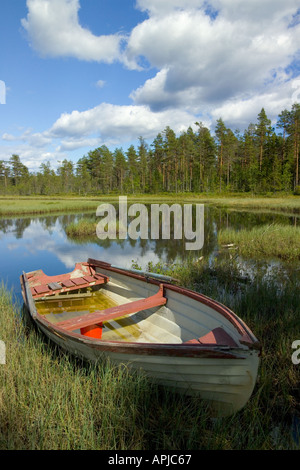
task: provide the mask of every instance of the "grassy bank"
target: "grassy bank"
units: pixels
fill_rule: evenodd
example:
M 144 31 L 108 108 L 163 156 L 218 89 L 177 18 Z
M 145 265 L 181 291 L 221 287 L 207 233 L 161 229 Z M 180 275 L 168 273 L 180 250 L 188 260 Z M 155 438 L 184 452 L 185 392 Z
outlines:
M 149 270 L 163 274 L 171 275 L 178 279 L 180 283 L 192 289 L 203 293 L 225 304 L 239 315 L 248 324 L 262 344 L 262 355 L 258 379 L 253 396 L 243 411 L 232 419 L 232 433 L 239 430 L 245 448 L 276 449 L 300 447 L 300 365 L 294 365 L 291 358 L 293 352 L 292 345 L 294 341 L 300 339 L 300 277 L 296 270 L 287 271 L 279 267 L 270 272 L 267 262 L 255 265 L 255 276 L 241 275 L 242 267 L 235 259 L 209 261 L 203 259 L 196 262 L 191 262 L 186 265 L 165 266 L 160 264 L 154 266 L 150 263 Z M 243 434 L 244 426 L 248 426 L 248 438 Z M 256 440 L 253 436 L 257 432 Z M 228 442 L 232 442 L 230 436 Z
M 26 329 L 19 316 L 19 308 L 14 305 L 10 294 L 1 287 L 0 292 L 0 328 L 2 340 L 6 345 L 6 365 L 0 365 L 0 450 L 22 449 L 37 450 L 53 449 L 66 450 L 70 449 L 113 450 L 132 450 L 152 448 L 184 448 L 189 445 L 196 446 L 199 438 L 198 424 L 207 421 L 205 408 L 195 400 L 186 400 L 151 385 L 142 374 L 132 374 L 125 368 L 116 368 L 107 364 L 93 366 L 74 361 L 71 357 L 52 348 L 32 328 Z M 182 433 L 182 421 L 188 425 L 187 430 Z
M 65 230 L 67 235 L 71 238 L 78 239 L 88 237 L 96 237 L 96 228 L 98 223 L 100 219 L 95 221 L 95 218 L 85 218 L 80 220 L 77 222 L 73 222 L 68 225 Z M 115 227 L 116 237 L 119 233 L 120 227 L 119 221 L 118 220 L 110 223 L 110 229 Z M 106 232 L 108 229 L 107 224 L 104 228 Z
M 274 211 L 300 214 L 300 196 L 264 197 L 253 197 L 245 195 L 212 195 L 192 193 L 175 194 L 163 194 L 154 194 L 128 195 L 128 203 L 140 202 L 145 204 L 158 203 L 197 203 L 210 204 L 221 207 L 244 210 L 248 209 L 255 210 Z M 91 210 L 95 211 L 98 206 L 104 202 L 119 203 L 118 195 L 100 195 L 96 197 L 70 197 L 66 196 L 56 197 L 0 197 L 0 216 L 31 214 L 44 214 L 74 212 L 81 212 Z
M 98 222 L 93 219 L 89 219 L 83 218 L 85 219 L 81 219 L 77 222 L 73 222 L 68 225 L 65 230 L 67 235 L 72 238 L 77 237 L 96 236 L 96 231 L 97 223 Z
M 82 212 L 96 209 L 100 203 L 95 200 L 74 198 L 40 198 L 4 198 L 0 199 L 0 216 L 26 215 L 25 214 L 31 215 L 40 214 L 65 213 L 68 212 Z
M 263 350 L 258 380 L 253 395 L 244 409 L 232 417 L 220 420 L 211 420 L 204 403 L 199 400 L 182 397 L 150 384 L 144 376 L 139 374 L 131 375 L 126 368 L 115 368 L 107 364 L 91 366 L 76 362 L 66 354 L 62 354 L 41 339 L 34 329 L 26 327 L 19 317 L 19 307 L 14 304 L 10 294 L 2 287 L 0 291 L 0 324 L 1 338 L 6 344 L 7 350 L 6 365 L 0 365 L 0 449 L 98 449 L 121 450 L 264 449 L 289 449 L 300 448 L 296 425 L 300 415 L 300 365 L 294 365 L 291 360 L 293 342 L 300 338 L 300 299 L 299 280 L 292 275 L 284 277 L 281 272 L 274 272 L 272 277 L 264 278 L 265 270 L 259 271 L 253 281 L 240 276 L 239 266 L 232 260 L 210 263 L 204 259 L 187 265 L 161 266 L 149 266 L 149 270 L 172 275 L 179 279 L 181 284 L 204 293 L 226 304 L 245 320 L 263 344 Z
M 218 240 L 219 244 L 233 244 L 239 254 L 246 258 L 277 258 L 288 261 L 300 260 L 300 227 L 290 226 L 285 226 L 274 224 L 272 225 L 266 225 L 250 229 L 233 230 L 235 229 L 221 229 L 218 234 Z

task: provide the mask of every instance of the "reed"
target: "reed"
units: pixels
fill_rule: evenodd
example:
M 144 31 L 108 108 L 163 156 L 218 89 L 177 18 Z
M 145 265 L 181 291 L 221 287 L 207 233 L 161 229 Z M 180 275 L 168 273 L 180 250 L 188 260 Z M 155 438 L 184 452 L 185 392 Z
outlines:
M 68 236 L 73 239 L 86 239 L 86 238 L 90 239 L 97 238 L 97 234 L 96 229 L 98 223 L 100 219 L 96 220 L 93 218 L 83 218 L 78 221 L 71 223 L 65 228 L 65 231 Z M 115 228 L 116 236 L 118 236 L 121 226 L 119 220 L 110 222 L 110 229 Z M 105 231 L 108 231 L 108 223 L 104 228 Z
M 96 236 L 96 229 L 97 223 L 98 222 L 93 219 L 89 219 L 83 218 L 77 222 L 73 222 L 68 225 L 65 229 L 66 234 L 71 238 L 76 237 Z
M 242 210 L 246 209 L 282 212 L 289 213 L 300 213 L 300 200 L 299 196 L 286 195 L 282 196 L 254 196 L 243 194 L 227 194 L 221 195 L 215 194 L 193 193 L 164 193 L 160 194 L 142 194 L 128 195 L 128 203 L 141 202 L 146 204 L 157 203 L 197 203 L 210 204 L 219 207 L 224 207 L 236 210 Z M 63 212 L 76 212 L 92 210 L 96 212 L 96 208 L 103 202 L 118 203 L 120 197 L 116 194 L 108 195 L 99 194 L 98 196 L 78 197 L 80 196 L 56 196 L 48 197 L 44 196 L 12 197 L 0 197 L 0 216 L 30 214 L 35 214 Z
M 260 257 L 267 258 L 279 258 L 287 261 L 300 260 L 300 227 L 290 226 L 285 226 L 277 224 L 266 225 L 250 229 L 233 230 L 235 229 L 221 229 L 218 233 L 218 241 L 220 245 L 225 244 L 234 244 L 239 254 L 246 258 L 256 258 Z
M 184 444 L 192 429 L 197 433 L 198 429 L 194 419 L 200 416 L 205 417 L 206 407 L 197 401 L 186 400 L 151 384 L 143 374 L 130 372 L 127 367 L 116 367 L 109 363 L 95 364 L 87 364 L 77 360 L 51 346 L 32 326 L 26 326 L 25 317 L 21 318 L 20 307 L 13 302 L 12 295 L 1 286 L 0 291 L 0 328 L 2 341 L 6 344 L 6 365 L 0 365 L 0 450 L 142 450 L 150 448 L 177 448 L 180 442 Z M 182 433 L 182 421 L 188 422 L 188 431 Z M 159 428 L 165 424 L 164 430 Z
M 60 213 L 73 212 L 80 212 L 92 210 L 95 211 L 100 203 L 100 199 L 87 199 L 71 198 L 67 199 L 61 198 L 41 198 L 0 198 L 0 216 L 22 215 L 29 214 L 27 215 Z
M 235 258 L 209 260 L 204 258 L 197 261 L 190 261 L 184 265 L 166 266 L 162 264 L 148 266 L 149 270 L 173 276 L 178 279 L 179 283 L 217 300 L 230 308 L 242 318 L 255 334 L 262 344 L 262 354 L 258 380 L 253 394 L 249 402 L 243 410 L 230 420 L 223 422 L 223 430 L 218 431 L 223 435 L 229 448 L 236 448 L 236 433 L 239 429 L 241 440 L 247 448 L 299 448 L 300 438 L 300 366 L 292 363 L 292 343 L 300 338 L 300 276 L 297 270 L 280 267 L 275 268 L 270 272 L 268 262 L 254 263 L 255 276 L 241 274 L 243 265 Z M 215 449 L 218 432 L 211 442 Z M 248 436 L 242 434 L 246 431 L 245 425 L 248 430 Z M 230 422 L 232 426 L 226 427 Z

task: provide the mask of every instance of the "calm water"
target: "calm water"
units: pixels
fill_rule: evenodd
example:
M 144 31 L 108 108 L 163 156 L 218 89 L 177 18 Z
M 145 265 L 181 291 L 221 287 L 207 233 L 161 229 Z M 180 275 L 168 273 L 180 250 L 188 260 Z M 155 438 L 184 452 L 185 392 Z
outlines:
M 237 229 L 265 224 L 277 223 L 299 225 L 300 220 L 294 217 L 283 215 L 246 212 L 232 212 L 221 209 L 205 206 L 204 241 L 204 248 L 199 251 L 185 251 L 186 240 L 131 240 L 108 240 L 102 241 L 94 237 L 79 241 L 68 238 L 65 231 L 66 226 L 71 222 L 76 221 L 83 217 L 89 218 L 95 214 L 72 214 L 56 216 L 13 218 L 0 218 L 0 279 L 19 296 L 20 292 L 19 276 L 23 271 L 27 272 L 41 268 L 47 275 L 53 275 L 70 271 L 74 268 L 75 263 L 79 261 L 85 261 L 88 257 L 102 260 L 123 267 L 131 267 L 133 260 L 145 270 L 149 261 L 156 263 L 160 261 L 169 262 L 184 260 L 187 256 L 196 258 L 202 255 L 214 254 L 218 251 L 217 234 L 219 229 L 225 227 L 233 227 Z

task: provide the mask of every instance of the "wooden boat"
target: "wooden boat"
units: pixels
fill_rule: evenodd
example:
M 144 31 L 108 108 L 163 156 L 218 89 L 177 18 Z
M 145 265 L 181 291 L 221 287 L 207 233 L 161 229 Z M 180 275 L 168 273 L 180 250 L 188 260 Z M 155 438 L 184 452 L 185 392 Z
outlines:
M 119 268 L 100 261 L 90 259 L 86 262 L 77 263 L 72 273 L 55 276 L 48 276 L 40 270 L 21 275 L 21 285 L 24 302 L 38 328 L 57 344 L 78 357 L 94 361 L 107 357 L 114 363 L 125 363 L 136 369 L 141 369 L 158 383 L 189 395 L 197 394 L 205 400 L 209 400 L 217 414 L 223 416 L 232 414 L 241 409 L 250 398 L 256 382 L 260 352 L 259 342 L 245 323 L 234 313 L 223 305 L 203 295 L 170 283 L 171 279 Z

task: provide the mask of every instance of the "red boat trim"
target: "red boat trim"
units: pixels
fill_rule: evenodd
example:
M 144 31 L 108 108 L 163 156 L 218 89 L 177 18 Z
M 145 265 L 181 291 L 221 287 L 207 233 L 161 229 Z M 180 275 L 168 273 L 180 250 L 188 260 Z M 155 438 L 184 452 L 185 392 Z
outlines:
M 121 305 L 94 312 L 78 317 L 56 323 L 56 325 L 67 330 L 73 330 L 90 326 L 100 322 L 104 322 L 130 314 L 155 307 L 164 305 L 167 303 L 167 299 L 163 295 L 163 285 L 160 285 L 159 291 L 153 296 Z
M 36 319 L 37 323 L 67 342 L 71 339 L 79 343 L 88 345 L 89 348 L 95 349 L 101 352 L 108 352 L 122 354 L 126 354 L 177 357 L 184 357 L 230 359 L 239 359 L 244 360 L 246 357 L 241 350 L 237 353 L 232 350 L 219 347 L 219 348 L 214 345 L 189 344 L 185 343 L 177 344 L 155 343 L 138 343 L 118 341 L 111 341 L 99 340 L 76 333 L 67 331 L 51 323 L 42 316 L 38 314 Z
M 30 311 L 32 316 L 37 323 L 39 327 L 43 327 L 67 342 L 71 339 L 87 345 L 100 351 L 127 354 L 154 355 L 158 356 L 162 355 L 186 357 L 194 357 L 238 359 L 246 359 L 243 355 L 243 350 L 235 351 L 229 347 L 220 347 L 215 344 L 185 343 L 178 344 L 142 343 L 133 343 L 131 342 L 96 340 L 71 331 L 67 331 L 58 324 L 54 325 L 37 312 L 26 273 L 21 276 L 22 293 L 24 301 Z M 199 301 L 213 308 L 230 321 L 235 326 L 242 336 L 242 342 L 250 348 L 256 349 L 260 349 L 260 345 L 251 331 L 238 316 L 226 307 L 219 303 L 203 295 L 187 289 L 167 284 L 164 287 Z M 108 263 L 104 263 L 94 260 L 89 260 L 88 263 L 82 263 L 82 265 L 95 266 L 105 269 L 147 282 L 157 285 L 161 284 L 159 281 L 147 278 L 141 275 L 124 271 L 120 269 L 111 267 Z M 108 277 L 101 274 L 100 277 Z
M 232 324 L 233 324 L 241 336 L 240 342 L 250 348 L 261 349 L 261 346 L 254 334 L 246 324 L 232 311 L 227 307 L 220 303 L 204 295 L 188 289 L 166 283 L 165 288 L 184 295 L 212 308 L 226 318 Z M 112 267 L 110 264 L 92 259 L 88 259 L 88 263 L 94 266 L 137 279 L 146 282 L 153 284 L 161 284 L 158 280 L 146 278 L 142 275 L 124 271 L 118 268 Z
M 68 273 L 54 276 L 49 276 L 41 270 L 31 272 L 26 275 L 28 280 L 32 295 L 36 299 L 41 297 L 45 297 L 59 293 L 69 292 L 81 288 L 89 287 L 91 285 L 97 285 L 107 283 L 109 279 L 107 276 L 98 274 L 88 263 L 76 263 L 74 271 Z M 83 265 L 87 269 L 83 270 Z

